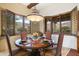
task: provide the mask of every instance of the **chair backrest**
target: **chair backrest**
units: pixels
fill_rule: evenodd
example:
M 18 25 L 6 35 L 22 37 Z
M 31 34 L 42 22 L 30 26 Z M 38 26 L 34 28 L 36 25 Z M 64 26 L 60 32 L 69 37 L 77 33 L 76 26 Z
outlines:
M 50 40 L 51 38 L 51 33 L 49 32 L 45 32 L 46 36 L 46 38 Z
M 24 31 L 22 31 L 21 34 L 21 40 L 25 40 L 26 42 L 27 33 Z
M 54 32 L 53 34 L 60 34 L 58 32 Z
M 64 33 L 60 33 L 59 35 L 57 47 L 56 52 L 56 56 L 61 56 L 61 53 L 63 41 L 64 37 Z
M 12 56 L 12 51 L 10 42 L 9 35 L 7 31 L 5 31 L 5 33 L 7 41 L 9 53 L 10 56 Z

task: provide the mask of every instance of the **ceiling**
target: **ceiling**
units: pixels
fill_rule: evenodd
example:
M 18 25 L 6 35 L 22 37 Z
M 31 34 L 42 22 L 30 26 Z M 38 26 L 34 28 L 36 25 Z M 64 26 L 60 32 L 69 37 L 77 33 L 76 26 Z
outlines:
M 21 4 L 26 6 L 30 4 L 31 3 L 21 3 Z
M 24 5 L 29 9 L 30 9 L 38 4 L 39 3 L 21 3 Z
M 70 11 L 76 6 L 78 6 L 79 8 L 79 4 L 69 3 L 42 3 L 40 4 L 39 4 L 36 6 L 39 11 L 40 14 L 44 16 L 48 16 L 55 15 L 63 13 Z
M 20 3 L 0 3 L 0 10 L 2 8 L 3 9 L 7 9 L 15 13 L 16 14 L 17 14 L 21 15 L 26 16 L 31 13 L 32 10 L 27 8 L 26 6 Z
M 36 7 L 40 14 L 44 16 L 49 16 L 56 15 L 70 11 L 76 6 L 78 6 L 78 10 L 79 8 L 79 4 L 77 3 L 40 3 L 36 5 Z M 6 4 L 4 3 L 1 4 L 0 2 L 0 7 L 2 7 L 6 9 L 8 9 L 18 14 L 25 15 L 26 16 L 32 12 L 32 10 L 31 12 L 32 8 L 30 9 L 27 8 L 27 6 L 31 3 L 9 3 L 11 4 L 7 3 Z
M 40 14 L 44 16 L 48 16 L 60 14 L 66 12 L 70 11 L 76 6 L 78 6 L 78 10 L 79 8 L 79 4 L 77 3 L 40 3 L 36 5 L 36 7 Z M 23 3 L 23 5 L 27 6 L 31 3 Z M 32 8 L 31 7 L 31 9 L 32 9 Z

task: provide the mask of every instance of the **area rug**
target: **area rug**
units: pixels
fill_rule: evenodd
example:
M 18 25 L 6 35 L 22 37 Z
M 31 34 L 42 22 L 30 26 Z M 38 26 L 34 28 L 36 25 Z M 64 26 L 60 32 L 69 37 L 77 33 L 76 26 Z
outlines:
M 79 56 L 79 55 L 78 51 L 74 49 L 70 49 L 69 54 L 68 52 L 67 56 Z

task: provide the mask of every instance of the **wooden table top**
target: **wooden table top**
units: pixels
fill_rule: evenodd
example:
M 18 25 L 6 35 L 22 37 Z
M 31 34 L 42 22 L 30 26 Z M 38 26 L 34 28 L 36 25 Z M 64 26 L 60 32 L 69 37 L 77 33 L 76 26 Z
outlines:
M 15 42 L 15 45 L 22 48 L 35 49 L 44 48 L 50 46 L 50 44 L 46 44 L 37 42 L 36 43 L 30 42 L 31 43 L 27 42 L 24 44 L 20 43 L 21 41 L 21 39 L 17 39 Z

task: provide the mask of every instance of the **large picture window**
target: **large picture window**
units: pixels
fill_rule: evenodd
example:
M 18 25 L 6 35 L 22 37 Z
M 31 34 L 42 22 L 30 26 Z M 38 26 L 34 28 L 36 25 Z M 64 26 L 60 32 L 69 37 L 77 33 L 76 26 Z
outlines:
M 53 22 L 53 34 L 55 32 L 60 33 L 58 32 L 62 31 L 66 34 L 72 33 L 71 32 L 71 21 L 69 20 L 65 21 L 63 21 Z M 61 22 L 61 23 L 60 24 L 60 22 Z
M 55 32 L 58 32 L 59 34 L 60 30 L 60 22 L 56 22 L 56 24 L 55 29 L 56 27 Z
M 72 33 L 71 32 L 71 21 L 62 21 L 61 24 L 61 30 L 66 34 Z
M 60 16 L 50 17 L 46 19 L 46 24 L 45 25 L 46 27 L 45 28 L 46 30 L 44 31 L 50 31 L 52 33 L 59 33 L 63 31 L 65 34 L 71 34 L 72 28 L 71 29 L 72 25 L 71 27 L 72 23 L 71 25 L 72 21 L 71 23 L 70 12 L 69 14 L 65 14 Z M 50 21 L 47 20 L 51 19 L 50 20 Z
M 21 29 L 23 29 L 23 17 L 21 16 L 16 15 L 15 18 L 15 32 L 16 34 L 20 33 Z
M 15 33 L 18 34 L 22 31 L 21 30 L 25 29 L 27 32 L 28 33 L 32 32 L 31 31 L 31 24 L 30 20 L 27 20 L 27 18 L 23 16 L 16 15 L 15 18 Z
M 50 31 L 51 33 L 51 21 L 47 21 L 47 31 Z
M 24 27 L 29 35 L 30 32 L 31 34 L 31 21 L 29 20 L 26 19 L 28 18 L 24 17 Z

